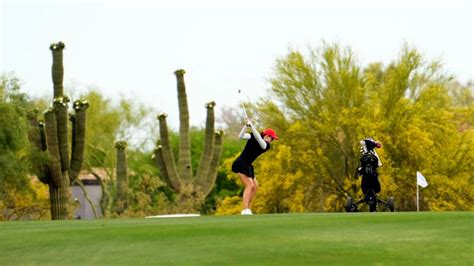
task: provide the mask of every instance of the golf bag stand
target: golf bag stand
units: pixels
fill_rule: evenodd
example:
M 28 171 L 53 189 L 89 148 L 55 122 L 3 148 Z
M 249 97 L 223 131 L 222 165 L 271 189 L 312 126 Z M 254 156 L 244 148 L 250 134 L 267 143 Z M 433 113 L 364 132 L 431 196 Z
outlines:
M 359 166 L 356 173 L 358 176 L 362 176 L 361 186 L 364 197 L 361 199 L 355 202 L 351 196 L 347 198 L 345 209 L 348 212 L 358 212 L 357 206 L 364 203 L 369 206 L 369 212 L 376 212 L 379 204 L 383 205 L 391 211 L 394 212 L 394 198 L 390 196 L 387 202 L 377 197 L 377 193 L 381 191 L 380 183 L 378 177 L 377 168 L 381 165 L 377 154 L 374 148 L 380 148 L 381 144 L 375 141 L 371 138 L 367 138 L 359 142 L 361 145 L 361 156 Z

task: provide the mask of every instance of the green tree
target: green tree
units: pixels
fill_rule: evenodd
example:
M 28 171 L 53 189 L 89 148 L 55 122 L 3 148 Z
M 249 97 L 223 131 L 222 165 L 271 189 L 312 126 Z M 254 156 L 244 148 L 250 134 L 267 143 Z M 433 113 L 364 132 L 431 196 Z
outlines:
M 28 167 L 21 161 L 25 156 L 25 147 L 27 143 L 27 128 L 26 117 L 27 103 L 26 96 L 20 92 L 20 81 L 12 74 L 3 74 L 0 78 L 0 147 L 0 193 L 4 193 L 4 188 L 7 183 L 18 189 L 25 186 L 28 182 L 27 173 Z
M 28 148 L 28 128 L 26 116 L 29 105 L 28 97 L 20 91 L 20 80 L 12 73 L 0 75 L 0 211 L 0 220 L 25 219 L 43 219 L 48 217 L 47 213 L 43 211 L 48 205 L 45 195 L 46 190 L 44 186 L 33 181 L 28 175 L 31 167 Z M 41 160 L 41 156 L 36 156 L 38 160 Z

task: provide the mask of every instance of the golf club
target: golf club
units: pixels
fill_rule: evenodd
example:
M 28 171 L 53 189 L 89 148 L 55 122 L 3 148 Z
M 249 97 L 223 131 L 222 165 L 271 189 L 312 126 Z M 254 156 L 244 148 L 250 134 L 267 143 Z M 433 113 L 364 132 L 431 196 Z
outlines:
M 248 120 L 249 120 L 249 118 L 246 111 L 243 101 L 242 100 L 241 105 L 242 109 L 244 113 L 245 118 Z M 242 92 L 239 88 L 238 92 L 240 96 L 242 93 Z

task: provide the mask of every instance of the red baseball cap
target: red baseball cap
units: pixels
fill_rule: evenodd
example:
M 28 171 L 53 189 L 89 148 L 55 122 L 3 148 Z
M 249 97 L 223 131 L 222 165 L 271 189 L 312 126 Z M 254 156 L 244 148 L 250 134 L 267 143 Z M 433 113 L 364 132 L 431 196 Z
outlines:
M 268 135 L 269 136 L 276 140 L 278 140 L 278 136 L 277 136 L 275 131 L 273 129 L 269 128 L 268 128 L 264 130 L 263 133 L 264 136 Z

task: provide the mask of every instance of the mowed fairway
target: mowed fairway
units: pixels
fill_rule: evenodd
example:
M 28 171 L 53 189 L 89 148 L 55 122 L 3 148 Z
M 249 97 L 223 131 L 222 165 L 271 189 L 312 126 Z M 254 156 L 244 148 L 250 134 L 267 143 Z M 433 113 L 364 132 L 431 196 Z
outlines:
M 22 222 L 0 222 L 0 265 L 165 265 L 169 264 L 182 265 L 474 265 L 474 212 L 431 212 L 413 213 L 322 213 L 240 216 L 209 216 L 189 218 L 135 219 Z

